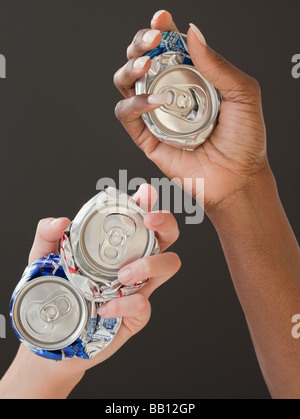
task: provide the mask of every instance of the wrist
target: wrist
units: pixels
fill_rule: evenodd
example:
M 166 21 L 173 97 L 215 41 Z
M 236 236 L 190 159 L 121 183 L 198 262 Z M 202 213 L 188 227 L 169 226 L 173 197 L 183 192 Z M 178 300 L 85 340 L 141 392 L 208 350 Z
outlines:
M 245 218 L 246 219 L 250 212 L 254 213 L 258 212 L 261 208 L 271 204 L 273 201 L 279 202 L 278 192 L 276 182 L 270 166 L 268 164 L 264 169 L 254 176 L 252 176 L 244 186 L 238 189 L 221 201 L 212 207 L 206 213 L 216 228 L 222 225 L 226 222 L 237 221 L 237 223 L 241 222 Z
M 0 398 L 20 399 L 59 398 L 66 398 L 83 377 L 85 372 L 76 366 L 73 369 L 72 360 L 64 362 L 57 362 L 39 357 L 22 345 L 21 345 L 17 355 L 11 366 L 3 378 L 0 383 Z

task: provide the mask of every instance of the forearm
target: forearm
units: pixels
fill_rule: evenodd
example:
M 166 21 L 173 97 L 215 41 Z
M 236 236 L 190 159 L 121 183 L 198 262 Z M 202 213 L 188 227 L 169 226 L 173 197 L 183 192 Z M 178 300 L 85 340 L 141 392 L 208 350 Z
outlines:
M 244 311 L 263 374 L 271 393 L 274 398 L 300 398 L 300 344 L 291 337 L 292 317 L 300 312 L 300 254 L 299 247 L 283 209 L 278 195 L 276 186 L 271 172 L 267 172 L 251 187 L 246 191 L 241 192 L 222 204 L 210 215 L 219 235 L 236 290 Z
M 39 357 L 28 350 L 22 345 L 13 363 L 5 375 L 0 382 L 0 399 L 65 399 L 82 378 L 84 374 L 76 369 L 65 368 L 61 368 L 60 363 L 44 359 Z

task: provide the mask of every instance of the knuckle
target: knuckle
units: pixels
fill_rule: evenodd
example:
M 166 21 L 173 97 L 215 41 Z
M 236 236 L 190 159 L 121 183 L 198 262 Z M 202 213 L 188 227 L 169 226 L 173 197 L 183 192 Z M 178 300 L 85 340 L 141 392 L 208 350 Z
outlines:
M 129 59 L 140 54 L 142 41 L 142 38 L 146 30 L 144 29 L 140 30 L 139 30 L 135 36 L 132 42 L 128 47 L 126 52 L 127 54 L 127 58 Z
M 176 272 L 181 268 L 182 264 L 180 257 L 179 258 L 178 254 L 171 252 L 170 254 L 172 258 L 172 266 L 174 267 L 174 271 Z
M 145 312 L 147 308 L 148 302 L 148 300 L 141 294 L 136 294 L 135 297 L 135 309 L 138 314 L 141 314 Z
M 144 327 L 149 323 L 152 313 L 152 309 L 151 305 L 149 301 L 147 301 L 147 304 L 145 312 L 147 311 L 147 316 L 145 318 L 143 327 Z
M 175 235 L 174 233 L 175 237 L 175 241 L 177 241 L 179 239 L 180 235 L 180 231 L 178 227 L 177 222 L 176 224 Z
M 142 29 L 138 31 L 133 41 L 133 44 L 140 44 L 141 39 L 142 41 L 143 35 L 149 30 L 147 29 Z
M 118 102 L 115 108 L 115 114 L 116 118 L 120 121 L 122 121 L 124 112 L 124 101 L 122 100 L 123 101 Z
M 143 50 L 143 38 L 144 34 L 149 30 L 147 29 L 141 29 L 136 35 L 133 41 L 131 47 L 132 45 L 132 50 L 133 50 L 138 54 L 140 54 Z
M 180 255 L 174 254 L 176 255 L 175 260 L 176 258 L 176 263 L 177 271 L 178 271 L 180 270 L 182 266 L 182 262 L 179 256 Z
M 173 222 L 170 231 L 169 230 L 170 238 L 171 238 L 173 242 L 175 242 L 179 239 L 180 235 L 180 232 L 177 221 L 176 221 L 174 217 Z
M 119 78 L 121 69 L 120 69 L 114 74 L 113 79 L 114 84 L 116 87 L 119 86 Z
M 150 315 L 145 318 L 141 319 L 139 316 L 134 319 L 130 319 L 130 323 L 126 325 L 128 330 L 129 330 L 130 336 L 133 336 L 140 332 L 147 324 L 148 323 L 150 319 Z
M 261 89 L 259 82 L 254 78 L 249 76 L 248 83 L 249 83 L 249 87 L 254 93 L 259 94 Z
M 261 95 L 261 89 L 259 84 L 257 80 L 249 75 L 245 75 L 245 76 L 239 87 L 241 93 L 241 98 L 240 99 L 249 104 L 254 103 L 256 104 L 260 99 Z
M 223 68 L 228 66 L 228 62 L 225 60 L 223 56 L 216 52 L 214 52 L 214 58 L 216 65 L 218 68 L 219 69 L 223 69 Z
M 132 49 L 132 45 L 133 44 L 129 45 L 126 51 L 126 55 L 128 59 L 130 58 Z

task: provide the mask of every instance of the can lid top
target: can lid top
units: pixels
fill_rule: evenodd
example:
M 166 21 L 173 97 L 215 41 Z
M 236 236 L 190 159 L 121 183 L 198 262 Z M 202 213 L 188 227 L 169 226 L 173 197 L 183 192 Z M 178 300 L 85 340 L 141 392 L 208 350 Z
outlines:
M 211 84 L 206 81 L 194 67 L 185 65 L 178 65 L 168 68 L 155 78 L 149 87 L 148 94 L 165 94 L 167 98 L 167 103 L 155 110 L 149 113 L 154 124 L 164 133 L 171 136 L 189 136 L 207 128 L 214 120 L 218 112 L 218 99 L 216 91 Z
M 121 193 L 113 188 L 109 188 L 96 196 L 89 201 L 76 216 L 70 227 L 70 239 L 74 255 L 74 259 L 81 272 L 87 276 L 91 274 L 98 276 L 100 281 L 103 280 L 114 281 L 118 275 L 118 271 L 124 266 L 133 261 L 145 256 L 149 256 L 153 249 L 155 241 L 155 236 L 153 231 L 147 229 L 144 223 L 144 212 L 128 195 Z
M 76 341 L 84 330 L 88 317 L 87 307 L 84 299 L 78 291 L 67 280 L 60 277 L 50 276 L 42 276 L 26 283 L 16 296 L 14 301 L 12 310 L 14 326 L 19 335 L 27 342 L 37 348 L 45 350 L 58 350 L 63 349 Z
M 145 255 L 149 244 L 150 235 L 143 222 L 143 218 L 141 214 L 136 212 L 134 213 L 124 206 L 120 205 L 116 206 L 113 204 L 107 208 L 107 212 L 105 214 L 95 210 L 83 222 L 80 233 L 80 244 L 81 250 L 85 258 L 95 269 L 100 271 L 109 272 L 114 276 L 122 266 Z

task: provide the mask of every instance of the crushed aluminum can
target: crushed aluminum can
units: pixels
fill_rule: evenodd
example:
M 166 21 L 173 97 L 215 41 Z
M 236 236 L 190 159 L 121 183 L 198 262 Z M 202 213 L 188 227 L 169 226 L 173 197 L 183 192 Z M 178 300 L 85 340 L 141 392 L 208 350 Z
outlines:
M 151 56 L 151 67 L 148 73 L 139 79 L 136 83 L 136 95 L 145 94 L 149 95 L 158 93 L 167 95 L 167 103 L 155 110 L 143 115 L 144 122 L 152 133 L 163 142 L 177 148 L 189 151 L 193 151 L 209 138 L 216 126 L 220 107 L 221 96 L 217 89 L 202 76 L 194 66 L 188 52 L 185 35 L 174 32 L 164 32 L 159 46 L 153 50 L 146 53 L 145 56 Z
M 102 303 L 136 292 L 147 283 L 147 279 L 132 286 L 123 286 L 118 280 L 118 272 L 122 267 L 139 258 L 159 253 L 160 249 L 154 233 L 146 228 L 143 221 L 145 213 L 131 197 L 112 188 L 108 188 L 94 197 L 83 207 L 65 232 L 60 244 L 60 256 L 52 254 L 41 259 L 27 267 L 12 297 L 10 307 L 10 316 L 13 328 L 20 341 L 28 348 L 39 356 L 58 361 L 74 358 L 91 359 L 109 345 L 117 333 L 122 323 L 122 318 L 103 319 L 96 313 Z
M 135 293 L 145 285 L 147 279 L 131 286 L 125 286 L 118 281 L 118 273 L 121 268 L 137 259 L 159 253 L 160 250 L 154 232 L 147 229 L 144 224 L 143 220 L 145 213 L 130 196 L 113 188 L 107 188 L 89 201 L 83 207 L 65 232 L 61 242 L 61 257 L 67 277 L 74 286 L 79 289 L 87 300 L 101 304 L 113 299 Z
M 77 289 L 71 285 L 66 276 L 59 256 L 52 254 L 39 260 L 27 267 L 13 294 L 10 305 L 10 317 L 13 329 L 19 339 L 26 347 L 39 356 L 49 359 L 58 361 L 67 360 L 75 357 L 85 359 L 89 359 L 109 345 L 121 325 L 121 319 L 102 319 L 97 313 L 97 305 L 85 299 Z

